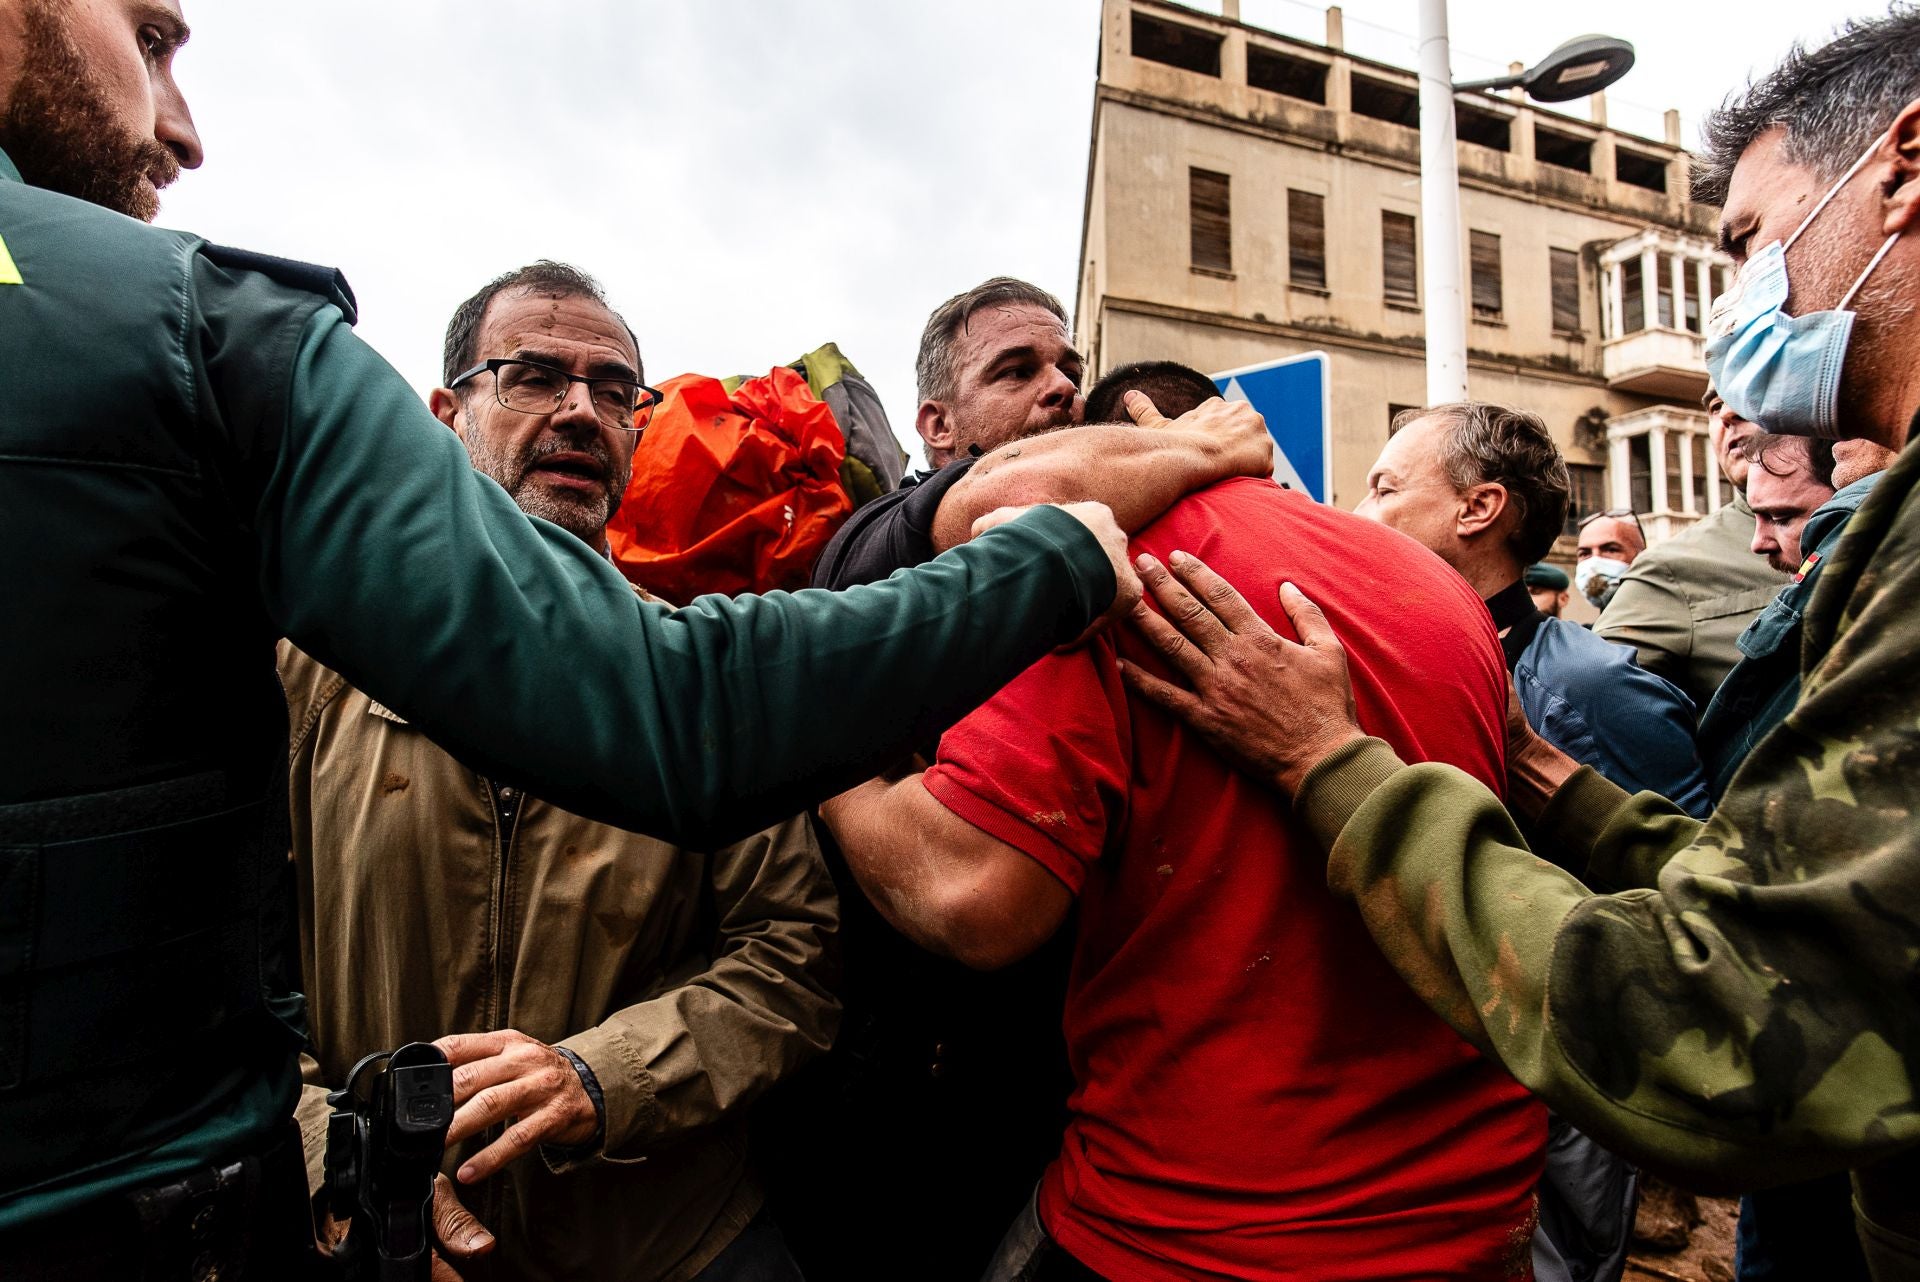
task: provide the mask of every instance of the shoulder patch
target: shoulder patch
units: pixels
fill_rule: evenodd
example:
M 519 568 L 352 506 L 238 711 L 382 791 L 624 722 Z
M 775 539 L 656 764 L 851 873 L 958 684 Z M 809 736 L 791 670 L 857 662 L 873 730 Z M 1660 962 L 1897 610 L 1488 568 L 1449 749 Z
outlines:
M 314 293 L 339 307 L 350 326 L 357 322 L 357 304 L 346 278 L 338 269 L 206 242 L 200 251 L 211 261 L 221 266 L 257 272 L 285 285 Z
M 0 236 L 0 285 L 18 285 L 23 283 L 19 270 L 6 245 L 4 238 Z

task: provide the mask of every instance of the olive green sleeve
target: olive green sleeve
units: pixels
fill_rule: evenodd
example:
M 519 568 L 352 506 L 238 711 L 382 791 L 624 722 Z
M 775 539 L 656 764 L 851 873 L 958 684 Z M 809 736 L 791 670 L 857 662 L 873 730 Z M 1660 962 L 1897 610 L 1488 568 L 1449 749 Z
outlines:
M 1384 956 L 1434 1010 L 1580 1129 L 1632 1159 L 1711 1182 L 1746 1186 L 1848 1166 L 1920 1135 L 1906 1059 L 1915 1046 L 1910 1018 L 1890 1016 L 1874 985 L 1860 982 L 1862 964 L 1890 979 L 1903 963 L 1885 953 L 1917 876 L 1887 867 L 1758 888 L 1740 854 L 1742 837 L 1724 810 L 1703 826 L 1650 793 L 1629 798 L 1584 771 L 1561 790 L 1538 840 L 1587 844 L 1594 869 L 1627 881 L 1651 872 L 1656 885 L 1602 896 L 1530 851 L 1497 798 L 1467 774 L 1438 764 L 1406 766 L 1379 740 L 1362 740 L 1323 763 L 1303 785 L 1296 812 L 1330 851 L 1329 885 L 1354 902 Z M 1886 921 L 1856 900 L 1864 882 L 1875 882 Z
M 260 587 L 269 617 L 294 642 L 482 773 L 513 780 L 566 809 L 683 845 L 712 846 L 770 825 L 861 779 L 958 718 L 1051 647 L 1075 637 L 1111 603 L 1115 580 L 1104 553 L 1086 528 L 1058 509 L 1038 509 L 919 569 L 859 590 L 702 599 L 678 611 L 641 601 L 602 556 L 555 526 L 525 517 L 497 485 L 473 471 L 458 439 L 432 416 L 397 373 L 351 332 L 336 309 L 323 306 L 304 323 L 287 381 L 284 426 L 262 452 L 256 522 Z
M 1640 666 L 1686 688 L 1685 679 L 1695 643 L 1695 625 L 1689 605 L 1666 571 L 1657 567 L 1641 567 L 1626 574 L 1592 628 L 1596 636 L 1635 649 Z

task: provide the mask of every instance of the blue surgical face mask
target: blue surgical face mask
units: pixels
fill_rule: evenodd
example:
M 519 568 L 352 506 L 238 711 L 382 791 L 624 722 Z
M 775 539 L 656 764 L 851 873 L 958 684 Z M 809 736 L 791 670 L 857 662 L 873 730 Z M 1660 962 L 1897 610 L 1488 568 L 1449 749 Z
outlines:
M 1727 292 L 1715 302 L 1709 318 L 1705 355 L 1715 389 L 1732 412 L 1771 433 L 1838 438 L 1838 398 L 1842 370 L 1855 315 L 1848 306 L 1901 234 L 1890 236 L 1834 309 L 1789 316 L 1781 311 L 1790 293 L 1785 254 L 1835 196 L 1860 171 L 1879 148 L 1883 134 L 1828 191 L 1785 242 L 1774 241 L 1749 257 Z

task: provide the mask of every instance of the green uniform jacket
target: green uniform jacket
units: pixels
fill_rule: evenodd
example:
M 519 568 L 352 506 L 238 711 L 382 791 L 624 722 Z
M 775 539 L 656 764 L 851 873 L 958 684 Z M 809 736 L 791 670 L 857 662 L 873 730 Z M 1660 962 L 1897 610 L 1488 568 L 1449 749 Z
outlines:
M 1784 722 L 1757 745 L 1704 825 L 1650 793 L 1631 797 L 1584 768 L 1559 791 L 1541 818 L 1536 843 L 1555 863 L 1532 856 L 1496 797 L 1461 773 L 1435 764 L 1403 767 L 1382 742 L 1365 739 L 1323 762 L 1302 786 L 1297 809 L 1330 851 L 1329 884 L 1354 899 L 1385 956 L 1433 1008 L 1578 1126 L 1625 1155 L 1729 1187 L 1750 1187 L 1854 1167 L 1860 1203 L 1885 1229 L 1862 1228 L 1880 1277 L 1920 1276 L 1920 1241 L 1899 1248 L 1892 1225 L 1918 1237 L 1920 1101 L 1920 826 L 1913 813 L 1920 790 L 1920 452 L 1910 448 L 1883 477 L 1840 541 L 1805 612 L 1801 697 Z M 1554 864 L 1585 868 L 1596 893 Z M 1910 1249 L 1913 1274 L 1885 1263 Z
M 63 813 L 107 814 L 90 796 L 183 780 L 221 779 L 208 806 L 261 802 L 285 782 L 286 711 L 274 667 L 274 641 L 283 634 L 473 767 L 584 816 L 704 848 L 766 827 L 849 785 L 967 711 L 1038 656 L 1081 632 L 1113 598 L 1110 564 L 1086 528 L 1054 508 L 1031 513 L 922 568 L 857 591 L 702 600 L 680 611 L 640 601 L 617 572 L 576 538 L 522 514 L 349 324 L 350 299 L 329 273 L 252 258 L 26 185 L 0 153 L 0 581 L 8 595 L 0 632 L 0 1227 L 259 1147 L 293 1110 L 297 1013 L 269 971 L 181 972 L 162 1000 L 127 1003 L 126 992 L 169 979 L 161 961 L 141 966 L 148 938 L 165 932 L 118 876 L 48 891 Z M 66 944 L 79 924 L 130 1025 L 109 1027 L 69 970 L 59 1004 L 43 1000 L 42 943 Z M 191 845 L 166 855 L 180 873 L 155 885 L 196 885 L 227 865 L 264 884 L 285 871 Z M 202 903 L 167 903 L 208 940 L 243 919 L 206 921 Z M 244 985 L 217 999 L 211 980 Z
M 1741 657 L 1736 638 L 1787 581 L 1751 550 L 1755 518 L 1743 495 L 1736 498 L 1679 535 L 1650 549 L 1635 559 L 1592 629 L 1599 637 L 1635 648 L 1641 666 L 1677 684 L 1701 710 Z

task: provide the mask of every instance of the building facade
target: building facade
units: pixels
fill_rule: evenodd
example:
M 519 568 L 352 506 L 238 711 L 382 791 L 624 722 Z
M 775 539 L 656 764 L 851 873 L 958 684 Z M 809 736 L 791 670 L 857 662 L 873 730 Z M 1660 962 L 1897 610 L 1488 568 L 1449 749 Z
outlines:
M 1357 503 L 1393 414 L 1425 399 L 1416 75 L 1344 52 L 1340 9 L 1329 9 L 1323 46 L 1240 24 L 1235 0 L 1218 16 L 1158 0 L 1104 0 L 1075 324 L 1094 375 L 1134 359 L 1173 358 L 1213 373 L 1316 350 L 1328 353 L 1331 379 L 1333 503 Z M 1571 559 L 1575 520 L 1590 511 L 1632 507 L 1657 542 L 1730 498 L 1706 439 L 1702 337 L 1709 301 L 1727 282 L 1730 265 L 1713 247 L 1716 208 L 1692 202 L 1677 113 L 1668 113 L 1663 143 L 1607 128 L 1602 99 L 1583 120 L 1499 94 L 1457 96 L 1464 265 L 1468 267 L 1470 395 L 1531 409 L 1549 423 L 1574 472 L 1574 510 L 1555 559 Z

